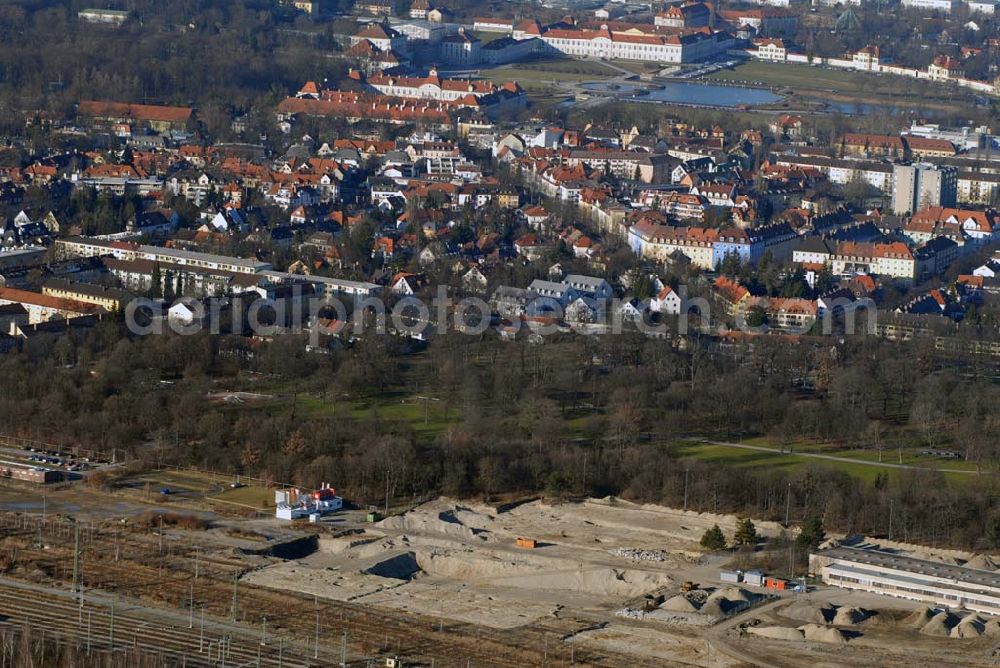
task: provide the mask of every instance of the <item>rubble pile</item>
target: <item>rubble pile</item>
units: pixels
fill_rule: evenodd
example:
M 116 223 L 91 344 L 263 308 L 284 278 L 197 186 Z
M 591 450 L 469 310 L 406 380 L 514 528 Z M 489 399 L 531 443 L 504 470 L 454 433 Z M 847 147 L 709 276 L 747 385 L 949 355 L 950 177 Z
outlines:
M 659 550 L 646 550 L 635 548 L 619 547 L 613 550 L 609 550 L 609 554 L 613 556 L 629 559 L 633 561 L 662 562 L 666 560 L 666 553 Z

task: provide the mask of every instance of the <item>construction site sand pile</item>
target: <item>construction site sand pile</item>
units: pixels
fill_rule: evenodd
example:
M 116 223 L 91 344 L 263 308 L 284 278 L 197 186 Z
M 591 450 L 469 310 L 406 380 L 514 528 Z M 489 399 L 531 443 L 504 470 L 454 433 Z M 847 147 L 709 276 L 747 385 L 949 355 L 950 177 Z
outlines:
M 667 600 L 660 605 L 660 609 L 672 612 L 677 612 L 692 613 L 697 612 L 699 608 L 692 603 L 684 594 L 679 594 Z
M 400 580 L 411 580 L 423 574 L 414 552 L 405 552 L 377 562 L 364 571 L 366 574 Z
M 870 612 L 861 608 L 857 608 L 848 606 L 845 606 L 837 609 L 832 623 L 836 625 L 854 625 L 865 621 L 871 614 Z
M 390 550 L 396 546 L 396 541 L 382 536 L 367 535 L 369 536 L 347 536 L 335 538 L 322 537 L 318 540 L 318 552 L 325 554 L 349 554 L 355 557 L 363 557 L 372 556 Z
M 992 571 L 996 571 L 1000 570 L 1000 560 L 990 555 L 978 554 L 964 564 L 965 567 L 973 568 Z
M 730 601 L 735 601 L 752 602 L 758 599 L 758 595 L 752 593 L 745 589 L 738 587 L 730 587 L 718 590 L 714 595 L 719 595 Z
M 985 634 L 985 620 L 975 614 L 966 615 L 951 631 L 950 636 L 953 638 L 978 638 Z
M 491 578 L 490 583 L 496 585 L 532 589 L 567 590 L 583 592 L 599 596 L 622 597 L 634 597 L 656 589 L 670 585 L 672 581 L 668 576 L 641 571 L 616 569 L 602 567 L 581 571 L 578 567 L 571 570 L 559 572 L 541 572 L 534 574 L 500 578 Z
M 489 526 L 492 520 L 489 516 L 441 502 L 431 502 L 405 514 L 384 519 L 375 525 L 380 528 L 421 533 L 434 533 L 462 540 L 491 541 L 499 540 L 489 530 L 483 527 Z M 462 519 L 472 522 L 473 526 L 467 525 Z
M 960 565 L 964 562 L 961 558 L 948 554 L 930 553 L 927 558 L 929 560 L 948 565 Z
M 952 630 L 958 623 L 958 618 L 950 613 L 942 611 L 936 614 L 920 629 L 920 633 L 927 635 L 938 637 L 946 637 L 950 636 Z
M 804 640 L 804 634 L 801 630 L 787 627 L 772 626 L 770 627 L 751 627 L 747 629 L 749 633 L 766 638 L 793 641 L 800 641 Z
M 731 599 L 727 597 L 725 589 L 712 593 L 698 611 L 703 615 L 714 618 L 722 618 L 734 613 L 747 607 L 747 601 L 742 598 Z
M 800 601 L 789 606 L 783 613 L 788 618 L 816 624 L 825 624 L 832 621 L 835 617 L 836 613 L 834 606 L 829 603 L 811 604 L 807 601 Z
M 1000 637 L 1000 621 L 995 618 L 992 618 L 984 623 L 984 635 L 991 637 Z
M 513 559 L 506 556 L 498 556 L 485 553 L 471 552 L 459 550 L 435 549 L 435 550 L 417 550 L 417 558 L 421 568 L 432 575 L 461 580 L 484 580 L 499 577 L 532 575 L 541 571 L 541 566 L 526 558 Z
M 935 613 L 931 608 L 925 607 L 910 614 L 901 621 L 901 624 L 912 629 L 920 630 L 934 617 Z
M 806 624 L 800 628 L 806 640 L 836 644 L 846 643 L 848 639 L 843 631 L 834 627 L 817 624 Z
M 526 554 L 515 559 L 488 556 L 462 551 L 435 550 L 431 551 L 416 550 L 416 559 L 421 569 L 432 576 L 474 581 L 505 587 L 550 590 L 574 590 L 601 596 L 637 596 L 652 590 L 669 585 L 673 581 L 665 574 L 637 570 L 602 567 L 582 569 L 578 561 L 532 558 Z
M 474 530 L 494 531 L 496 527 L 496 518 L 489 513 L 490 509 L 486 508 L 472 508 L 461 506 L 457 506 L 452 513 L 453 517 L 460 523 Z
M 720 619 L 727 616 L 727 611 L 720 602 L 719 599 L 710 599 L 704 604 L 700 608 L 699 612 L 707 617 Z

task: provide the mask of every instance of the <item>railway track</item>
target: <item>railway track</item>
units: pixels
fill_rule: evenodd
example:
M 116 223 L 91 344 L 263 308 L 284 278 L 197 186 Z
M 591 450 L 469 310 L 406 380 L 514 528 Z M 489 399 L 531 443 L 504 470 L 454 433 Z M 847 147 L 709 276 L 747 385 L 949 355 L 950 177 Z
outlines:
M 635 665 L 630 659 L 584 648 L 574 648 L 561 641 L 589 623 L 570 619 L 553 619 L 542 626 L 508 630 L 498 630 L 414 614 L 306 596 L 298 593 L 234 584 L 234 577 L 251 565 L 245 560 L 196 548 L 192 543 L 165 543 L 158 535 L 92 527 L 81 545 L 81 576 L 87 613 L 80 614 L 78 601 L 66 590 L 71 580 L 74 536 L 62 526 L 17 522 L 0 515 L 0 527 L 17 526 L 2 533 L 0 551 L 20 566 L 19 576 L 37 582 L 30 569 L 41 569 L 54 584 L 47 589 L 0 578 L 0 615 L 8 615 L 7 624 L 25 619 L 79 644 L 89 637 L 92 648 L 110 650 L 110 599 L 123 594 L 129 602 L 116 611 L 116 641 L 183 660 L 184 665 L 220 666 L 219 647 L 228 648 L 227 665 L 256 665 L 259 648 L 261 666 L 306 666 L 339 665 L 345 636 L 350 658 L 397 656 L 439 668 L 461 668 L 469 665 L 501 668 L 590 666 L 604 668 Z M 234 588 L 237 592 L 238 623 L 231 621 Z M 265 628 L 274 641 L 260 646 L 261 632 Z M 206 617 L 205 637 L 201 636 L 200 618 L 203 605 Z M 200 577 L 194 579 L 195 563 Z
M 167 624 L 159 611 L 150 612 L 131 603 L 118 604 L 117 609 L 86 598 L 79 604 L 69 592 L 62 596 L 26 588 L 0 579 L 0 613 L 4 618 L 0 623 L 11 626 L 29 624 L 33 632 L 55 637 L 94 652 L 126 652 L 136 648 L 149 654 L 170 657 L 188 666 L 261 666 L 265 668 L 289 668 L 329 666 L 339 664 L 340 656 L 334 657 L 322 644 L 317 658 L 308 656 L 303 644 L 271 636 L 264 645 L 260 634 L 254 635 L 214 620 L 208 621 L 203 632 L 200 617 L 194 618 L 191 629 L 182 624 Z

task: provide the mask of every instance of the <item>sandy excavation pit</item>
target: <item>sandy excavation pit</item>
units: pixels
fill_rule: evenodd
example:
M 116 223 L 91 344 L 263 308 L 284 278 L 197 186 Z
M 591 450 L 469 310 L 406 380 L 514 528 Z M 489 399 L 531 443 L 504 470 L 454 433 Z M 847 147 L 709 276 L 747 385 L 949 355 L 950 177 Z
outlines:
M 553 614 L 564 607 L 586 611 L 603 611 L 610 615 L 627 600 L 673 585 L 678 568 L 691 566 L 700 554 L 696 544 L 705 530 L 717 522 L 730 532 L 735 519 L 599 500 L 554 506 L 533 502 L 502 513 L 485 506 L 468 506 L 440 499 L 367 528 L 365 534 L 321 541 L 317 552 L 303 559 L 273 564 L 244 576 L 251 583 L 283 589 L 291 589 L 330 598 L 401 608 L 446 618 L 504 628 L 519 626 Z M 535 549 L 517 548 L 516 538 L 527 537 L 538 541 Z M 642 558 L 654 552 L 657 559 Z

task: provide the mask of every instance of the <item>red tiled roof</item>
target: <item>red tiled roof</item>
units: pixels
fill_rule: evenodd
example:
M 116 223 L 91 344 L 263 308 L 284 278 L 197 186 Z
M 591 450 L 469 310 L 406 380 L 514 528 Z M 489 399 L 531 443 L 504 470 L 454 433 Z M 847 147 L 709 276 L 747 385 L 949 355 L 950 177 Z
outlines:
M 983 288 L 984 282 L 984 277 L 973 275 L 959 275 L 956 282 L 961 285 L 967 285 L 979 289 Z
M 369 25 L 356 34 L 356 36 L 371 39 L 390 39 L 399 37 L 399 33 L 393 29 L 378 23 L 374 23 Z
M 430 120 L 442 123 L 449 121 L 448 111 L 457 106 L 438 101 L 421 101 L 417 103 L 403 103 L 393 102 L 391 98 L 380 96 L 372 96 L 356 93 L 334 93 L 326 92 L 323 99 L 317 100 L 302 98 L 287 98 L 278 104 L 278 111 L 285 114 L 298 113 L 315 116 L 339 116 L 353 118 L 367 118 L 385 120 L 407 121 Z
M 960 61 L 950 56 L 943 55 L 939 55 L 934 58 L 933 63 L 935 66 L 947 69 L 949 72 L 954 71 L 962 71 L 962 65 Z
M 716 279 L 713 285 L 713 289 L 724 299 L 729 302 L 735 304 L 749 296 L 749 291 L 744 287 L 735 281 L 724 276 Z
M 191 107 L 176 107 L 101 101 L 81 101 L 78 107 L 78 114 L 99 118 L 114 118 L 133 119 L 141 121 L 155 121 L 177 123 L 186 122 L 191 118 L 193 111 Z
M 34 292 L 12 288 L 0 288 L 0 301 L 4 301 L 31 305 L 76 313 L 93 313 L 102 310 L 99 306 L 70 299 L 60 298 Z
M 956 153 L 955 146 L 949 141 L 942 139 L 927 138 L 908 134 L 903 136 L 911 151 L 925 151 L 944 152 L 952 154 Z

